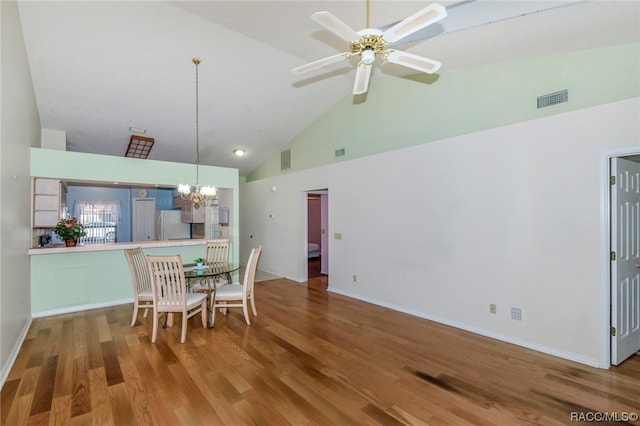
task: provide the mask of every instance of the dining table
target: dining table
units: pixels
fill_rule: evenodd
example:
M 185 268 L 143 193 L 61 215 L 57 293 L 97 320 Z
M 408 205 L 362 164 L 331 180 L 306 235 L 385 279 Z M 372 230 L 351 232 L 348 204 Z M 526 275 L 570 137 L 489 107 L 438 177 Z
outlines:
M 221 278 L 225 278 L 230 284 L 232 280 L 231 274 L 241 269 L 239 264 L 227 262 L 210 262 L 206 263 L 203 263 L 201 267 L 194 263 L 183 264 L 183 268 L 185 273 L 185 277 L 187 281 L 187 288 L 198 282 L 205 279 L 209 282 L 218 283 Z
M 197 283 L 205 282 L 208 289 L 209 301 L 214 297 L 217 285 L 223 277 L 228 283 L 232 283 L 232 274 L 240 269 L 240 265 L 235 263 L 227 262 L 206 262 L 200 266 L 194 263 L 183 264 L 183 267 L 186 280 L 187 289 L 190 290 L 193 285 Z M 209 324 L 211 324 L 211 317 L 214 313 L 209 311 Z

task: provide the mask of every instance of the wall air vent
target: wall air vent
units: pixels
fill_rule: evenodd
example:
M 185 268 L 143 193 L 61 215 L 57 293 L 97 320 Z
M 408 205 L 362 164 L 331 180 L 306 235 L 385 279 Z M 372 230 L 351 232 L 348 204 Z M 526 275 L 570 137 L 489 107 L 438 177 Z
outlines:
M 345 156 L 345 149 L 343 148 L 341 149 L 335 150 L 335 157 Z
M 292 150 L 288 149 L 286 150 L 281 152 L 281 171 L 291 169 L 291 151 Z
M 566 102 L 568 102 L 568 90 L 566 89 L 564 90 L 544 95 L 537 98 L 537 107 L 538 109 Z

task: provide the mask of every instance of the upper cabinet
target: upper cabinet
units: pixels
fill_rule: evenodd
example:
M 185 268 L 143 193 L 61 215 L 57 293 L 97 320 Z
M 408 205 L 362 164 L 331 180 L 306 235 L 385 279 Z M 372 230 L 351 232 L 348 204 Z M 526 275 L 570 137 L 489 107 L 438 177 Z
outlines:
M 206 208 L 202 203 L 198 208 L 195 208 L 192 202 L 183 200 L 178 195 L 174 200 L 173 204 L 174 208 L 181 208 L 182 213 L 181 218 L 182 222 L 191 223 L 205 223 L 205 216 Z
M 66 192 L 66 188 L 60 180 L 54 179 L 44 179 L 36 178 L 34 180 L 33 203 L 33 227 L 46 228 L 55 227 L 62 214 L 62 206 L 64 202 L 64 196 Z

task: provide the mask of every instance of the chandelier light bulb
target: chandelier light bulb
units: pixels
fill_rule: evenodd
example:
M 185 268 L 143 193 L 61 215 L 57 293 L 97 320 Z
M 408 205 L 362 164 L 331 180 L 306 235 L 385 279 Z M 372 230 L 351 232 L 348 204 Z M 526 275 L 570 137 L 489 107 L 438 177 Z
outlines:
M 178 192 L 181 194 L 189 194 L 191 191 L 190 185 L 183 184 L 179 184 L 178 187 Z

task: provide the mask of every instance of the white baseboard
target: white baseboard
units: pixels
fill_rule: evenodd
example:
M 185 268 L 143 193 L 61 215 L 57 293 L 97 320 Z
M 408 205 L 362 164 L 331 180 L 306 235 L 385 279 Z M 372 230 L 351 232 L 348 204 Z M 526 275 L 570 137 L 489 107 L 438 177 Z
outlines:
M 29 329 L 32 322 L 32 316 L 26 322 L 6 362 L 3 366 L 0 372 L 0 388 L 1 390 L 16 360 L 20 350 L 23 344 Z
M 133 303 L 133 298 L 124 299 L 111 301 L 93 304 L 83 305 L 78 305 L 70 307 L 61 308 L 52 310 L 32 313 L 32 318 L 38 318 L 71 313 L 89 310 L 102 308 L 120 305 L 124 304 Z
M 429 315 L 422 312 L 409 309 L 377 300 L 363 297 L 359 295 L 332 289 L 330 286 L 327 290 L 332 292 L 387 308 L 414 316 L 432 321 L 476 334 L 519 346 L 554 356 L 598 368 L 603 368 L 598 359 L 587 357 L 583 355 L 565 351 L 555 348 L 542 345 L 517 338 L 513 336 L 499 333 L 450 320 L 445 318 Z

